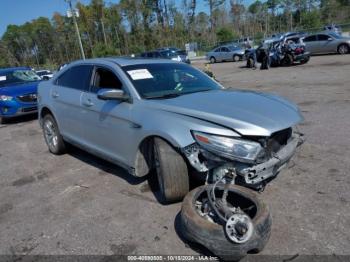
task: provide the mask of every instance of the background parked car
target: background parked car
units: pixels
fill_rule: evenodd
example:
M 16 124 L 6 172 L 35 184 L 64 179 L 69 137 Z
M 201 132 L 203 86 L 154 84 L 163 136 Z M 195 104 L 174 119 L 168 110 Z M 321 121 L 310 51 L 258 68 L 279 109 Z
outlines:
M 190 64 L 190 61 L 185 50 L 181 50 L 176 48 L 160 48 L 160 49 L 152 51 L 140 53 L 142 54 L 140 56 L 144 58 L 161 58 L 168 59 L 172 60 L 186 63 Z
M 325 31 L 328 31 L 336 33 L 340 35 L 342 34 L 342 30 L 341 29 L 338 25 L 332 24 L 330 25 L 326 25 L 324 28 Z
M 31 68 L 25 67 L 18 67 L 14 68 L 0 69 L 0 123 L 6 122 L 6 119 L 21 115 L 33 113 L 37 113 L 37 87 L 41 78 Z
M 57 72 L 61 70 L 70 63 L 65 63 L 58 66 L 60 67 L 57 68 Z
M 164 59 L 165 58 L 170 59 L 176 61 L 184 62 L 190 64 L 190 61 L 187 55 L 187 54 L 186 50 L 182 50 L 177 48 L 172 47 L 168 48 L 161 48 L 156 50 L 160 51 Z
M 235 45 L 223 45 L 225 46 L 220 46 L 214 49 L 206 54 L 206 58 L 212 63 L 219 62 L 228 61 L 232 61 L 236 62 L 243 59 L 245 52 L 245 50 Z
M 36 74 L 41 77 L 42 80 L 48 80 L 52 78 L 53 77 L 53 73 L 49 70 L 38 70 L 37 69 Z
M 239 45 L 245 48 L 251 48 L 253 45 L 253 41 L 254 43 L 253 39 L 252 39 L 248 37 L 244 37 L 246 38 L 242 38 L 238 40 Z
M 325 33 L 321 33 L 310 35 L 304 38 L 303 41 L 305 44 L 307 52 L 308 50 L 311 54 L 332 53 L 346 54 L 350 52 L 350 38 L 341 36 L 333 32 L 328 33 L 324 32 Z

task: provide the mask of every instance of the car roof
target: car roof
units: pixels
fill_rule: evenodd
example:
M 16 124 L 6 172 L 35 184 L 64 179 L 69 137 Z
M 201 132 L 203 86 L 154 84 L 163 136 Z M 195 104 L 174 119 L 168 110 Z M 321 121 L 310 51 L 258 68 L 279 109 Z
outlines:
M 145 64 L 154 64 L 165 63 L 163 64 L 170 63 L 178 63 L 180 62 L 169 60 L 170 59 L 152 58 L 144 58 L 134 57 L 136 58 L 128 57 L 108 57 L 106 58 L 100 58 L 81 60 L 75 61 L 75 62 L 71 64 L 82 63 L 88 63 L 86 64 L 93 63 L 98 63 L 111 62 L 116 64 L 122 67 L 127 66 Z
M 226 48 L 231 47 L 233 46 L 234 47 L 241 48 L 238 44 L 232 43 L 230 44 L 226 44 L 217 46 L 212 49 L 212 51 L 218 49 L 216 48 L 228 47 Z
M 3 74 L 15 71 L 16 70 L 31 70 L 31 68 L 29 67 L 12 67 L 8 68 L 4 68 L 0 69 L 0 74 Z

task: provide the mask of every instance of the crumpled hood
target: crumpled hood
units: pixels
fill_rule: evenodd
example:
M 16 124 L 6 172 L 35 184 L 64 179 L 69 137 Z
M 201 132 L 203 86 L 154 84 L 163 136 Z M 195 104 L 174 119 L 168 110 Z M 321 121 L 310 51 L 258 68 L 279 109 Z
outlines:
M 170 99 L 156 100 L 146 100 L 152 108 L 197 118 L 224 126 L 234 130 L 244 136 L 269 136 L 275 132 L 295 125 L 303 120 L 302 116 L 296 105 L 280 97 L 274 95 L 255 92 L 223 90 L 213 90 L 215 91 L 201 92 L 185 95 Z
M 12 85 L 1 87 L 0 88 L 0 93 L 1 95 L 16 96 L 22 95 L 24 94 L 37 93 L 37 87 L 40 82 L 41 81 L 34 81 L 36 82 L 31 82 L 20 84 Z

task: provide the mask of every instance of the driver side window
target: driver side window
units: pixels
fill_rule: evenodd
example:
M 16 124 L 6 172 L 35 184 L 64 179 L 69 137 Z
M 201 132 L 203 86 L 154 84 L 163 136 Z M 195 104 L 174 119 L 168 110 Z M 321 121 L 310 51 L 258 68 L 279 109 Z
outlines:
M 105 88 L 114 89 L 122 89 L 122 84 L 118 77 L 110 70 L 105 68 L 99 67 L 97 68 L 96 68 L 94 76 L 92 85 L 90 89 L 91 92 L 96 93 L 97 93 L 99 89 Z

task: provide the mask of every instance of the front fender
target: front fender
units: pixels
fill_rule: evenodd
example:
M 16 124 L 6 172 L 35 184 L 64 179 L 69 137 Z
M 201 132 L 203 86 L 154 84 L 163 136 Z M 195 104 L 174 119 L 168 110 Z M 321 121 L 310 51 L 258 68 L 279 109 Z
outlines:
M 129 165 L 134 168 L 137 168 L 137 163 L 139 159 L 140 149 L 141 144 L 149 138 L 155 137 L 159 137 L 169 142 L 172 146 L 180 151 L 183 148 L 195 142 L 191 132 L 193 130 L 225 136 L 240 136 L 235 132 L 228 128 L 188 116 L 176 113 L 160 110 L 146 108 L 142 108 L 139 113 L 137 109 L 132 115 L 136 117 L 132 121 L 138 125 L 138 128 L 134 129 L 134 141 L 129 149 Z M 136 170 L 136 174 L 141 173 Z

